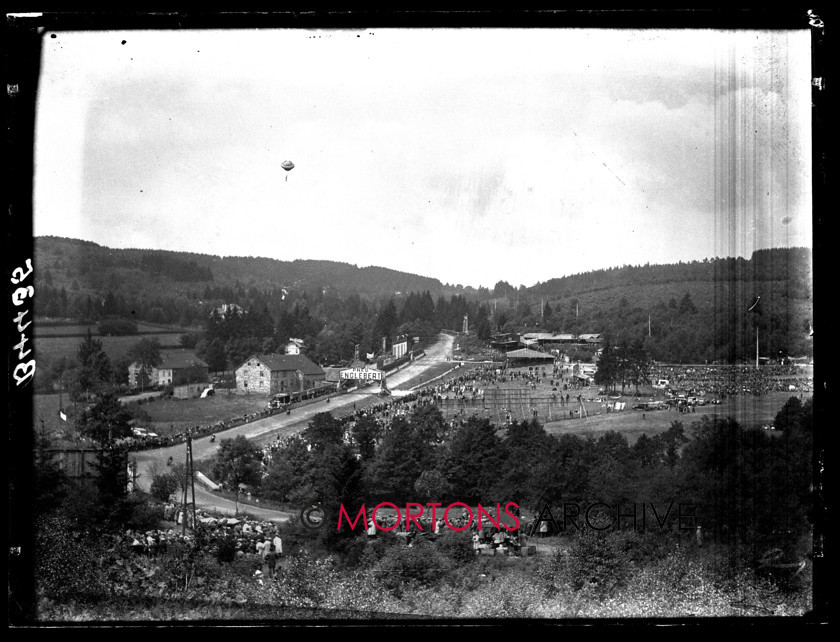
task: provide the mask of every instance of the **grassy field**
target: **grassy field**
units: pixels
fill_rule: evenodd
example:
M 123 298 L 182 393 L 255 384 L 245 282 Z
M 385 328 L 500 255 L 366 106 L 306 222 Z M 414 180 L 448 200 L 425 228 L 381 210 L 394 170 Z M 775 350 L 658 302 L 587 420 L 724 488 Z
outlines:
M 554 390 L 549 379 L 544 379 L 533 389 L 520 380 L 494 384 L 475 384 L 484 391 L 484 398 L 458 400 L 449 392 L 450 399 L 443 401 L 440 407 L 447 420 L 458 419 L 471 416 L 485 417 L 497 425 L 504 423 L 508 412 L 514 420 L 531 419 L 534 409 L 548 432 L 554 434 L 572 433 L 581 435 L 596 434 L 610 430 L 622 432 L 631 444 L 643 433 L 654 434 L 667 430 L 673 421 L 681 421 L 686 427 L 706 415 L 731 416 L 744 427 L 771 425 L 776 415 L 787 400 L 796 393 L 774 392 L 759 396 L 735 396 L 727 398 L 719 405 L 695 406 L 695 412 L 686 414 L 665 410 L 644 412 L 631 410 L 634 404 L 652 399 L 664 399 L 663 392 L 640 386 L 640 398 L 633 398 L 634 388 L 618 400 L 626 402 L 626 410 L 607 414 L 605 405 L 617 400 L 598 394 L 599 386 L 592 386 L 578 390 L 562 391 L 562 395 L 569 394 L 570 403 L 564 405 L 560 403 L 561 390 Z M 578 405 L 577 395 L 583 396 L 586 418 L 577 418 Z M 456 376 L 462 371 L 453 371 L 452 376 Z M 570 419 L 570 410 L 576 415 Z
M 264 409 L 267 403 L 267 397 L 229 394 L 223 391 L 215 396 L 202 399 L 181 400 L 169 397 L 137 405 L 131 403 L 130 408 L 140 411 L 151 417 L 148 426 L 151 431 L 164 436 L 181 431 L 186 428 L 198 425 L 209 425 L 221 420 L 232 419 Z M 59 394 L 39 395 L 33 397 L 33 416 L 35 430 L 40 432 L 42 428 L 47 431 L 72 431 L 74 420 L 83 410 L 82 406 L 75 407 L 66 394 L 63 397 L 63 409 L 68 418 L 68 423 L 63 422 L 58 415 L 60 400 Z
M 34 333 L 36 337 L 66 336 L 77 336 L 81 338 L 87 335 L 88 329 L 94 337 L 99 335 L 99 326 L 96 324 L 70 324 L 64 325 L 60 324 L 54 325 L 40 323 L 36 322 L 34 325 Z M 187 331 L 186 330 L 161 326 L 157 326 L 144 323 L 135 323 L 138 331 L 138 335 L 147 334 L 176 334 L 179 336 Z
M 132 345 L 136 344 L 141 338 L 156 338 L 163 348 L 180 348 L 180 334 L 138 334 L 129 336 L 116 336 L 96 337 L 102 344 L 112 363 L 126 354 Z M 33 341 L 36 351 L 37 359 L 41 362 L 51 364 L 65 356 L 71 357 L 75 356 L 83 337 L 60 337 L 36 336 Z
M 229 394 L 225 391 L 221 391 L 217 395 L 201 399 L 180 400 L 173 397 L 168 397 L 138 406 L 150 417 L 149 427 L 154 432 L 163 436 L 179 432 L 188 427 L 209 425 L 219 421 L 223 421 L 264 410 L 268 402 L 268 396 Z
M 655 434 L 667 430 L 673 421 L 680 421 L 687 429 L 694 421 L 698 421 L 704 416 L 732 417 L 743 427 L 755 427 L 771 424 L 779 411 L 793 393 L 775 392 L 761 396 L 747 396 L 729 397 L 720 405 L 695 406 L 696 412 L 687 414 L 664 410 L 646 412 L 627 410 L 615 413 L 590 414 L 589 418 L 549 422 L 544 425 L 550 434 L 560 434 L 569 433 L 581 435 L 594 435 L 611 430 L 619 432 L 625 436 L 632 445 L 641 434 Z

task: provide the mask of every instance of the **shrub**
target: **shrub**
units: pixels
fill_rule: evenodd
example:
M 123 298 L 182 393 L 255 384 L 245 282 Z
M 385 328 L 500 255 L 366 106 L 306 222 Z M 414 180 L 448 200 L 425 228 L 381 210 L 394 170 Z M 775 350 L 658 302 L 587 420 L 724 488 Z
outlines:
M 470 564 L 474 562 L 476 557 L 471 538 L 469 533 L 445 532 L 436 539 L 434 543 L 435 547 L 447 558 L 458 564 Z
M 335 610 L 346 611 L 371 613 L 404 612 L 404 607 L 401 603 L 390 596 L 382 587 L 373 574 L 362 570 L 358 570 L 350 573 L 343 574 L 330 585 L 323 607 Z
M 463 597 L 462 615 L 471 618 L 517 618 L 535 616 L 537 610 L 544 601 L 541 588 L 537 582 L 518 573 L 509 572 L 496 581 L 492 581 L 479 589 Z
M 180 343 L 182 347 L 190 349 L 195 349 L 197 343 L 200 337 L 200 335 L 196 333 L 185 333 L 180 336 Z
M 555 559 L 555 564 L 562 564 L 571 586 L 574 590 L 585 590 L 601 597 L 611 594 L 625 582 L 631 567 L 630 556 L 635 540 L 634 534 L 627 532 L 601 532 L 590 529 L 583 529 L 573 542 L 567 556 Z
M 374 568 L 384 586 L 398 595 L 402 592 L 406 585 L 415 583 L 424 586 L 434 586 L 444 577 L 458 565 L 444 554 L 431 543 L 423 540 L 419 540 L 411 546 L 396 546 L 390 547 Z
M 150 494 L 156 499 L 161 502 L 167 502 L 178 487 L 178 483 L 172 474 L 159 474 L 154 476 L 150 488 Z
M 137 325 L 131 321 L 120 319 L 108 319 L 100 322 L 98 328 L 99 334 L 105 336 L 125 336 L 137 334 L 138 330 Z
M 235 538 L 229 536 L 221 539 L 217 542 L 215 553 L 216 558 L 218 562 L 228 564 L 233 562 L 236 558 L 236 550 L 237 550 Z
M 339 575 L 335 572 L 332 558 L 314 559 L 304 551 L 299 555 L 286 558 L 276 585 L 276 597 L 281 605 L 296 607 L 313 607 L 323 605 L 330 591 L 330 586 L 337 582 Z
M 623 578 L 622 560 L 607 536 L 589 532 L 581 535 L 576 542 L 570 555 L 569 564 L 570 576 L 572 587 L 578 590 L 586 588 L 594 588 L 598 592 L 606 594 L 611 592 L 620 583 Z
M 42 518 L 36 524 L 36 532 L 34 540 L 34 576 L 38 592 L 50 598 L 59 599 L 87 594 L 102 585 L 95 545 L 92 534 L 80 529 L 70 520 L 56 515 Z
M 161 507 L 144 500 L 141 496 L 132 495 L 125 501 L 127 517 L 125 524 L 128 528 L 145 531 L 157 528 L 163 516 Z

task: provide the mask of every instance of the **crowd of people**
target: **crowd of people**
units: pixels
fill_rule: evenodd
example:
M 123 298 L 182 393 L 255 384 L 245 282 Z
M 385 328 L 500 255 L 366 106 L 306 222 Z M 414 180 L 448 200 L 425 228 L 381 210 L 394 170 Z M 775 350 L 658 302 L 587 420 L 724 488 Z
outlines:
M 213 516 L 201 510 L 196 510 L 195 519 L 191 510 L 184 511 L 182 507 L 167 502 L 163 510 L 163 520 L 172 524 L 170 528 L 160 528 L 144 531 L 128 530 L 118 538 L 118 544 L 128 548 L 136 555 L 156 556 L 164 554 L 174 542 L 193 545 L 199 542 L 206 554 L 216 554 L 223 542 L 232 543 L 233 547 L 232 556 L 238 560 L 250 560 L 254 562 L 255 570 L 269 577 L 273 576 L 284 553 L 280 526 L 272 522 L 254 520 L 244 517 L 229 518 Z M 196 529 L 197 525 L 201 534 Z
M 738 395 L 760 395 L 778 391 L 808 393 L 812 391 L 813 379 L 805 375 L 801 368 L 795 365 L 768 364 L 759 367 L 744 365 L 721 365 L 699 366 L 656 365 L 651 370 L 651 378 L 655 381 L 663 379 L 668 381 L 670 390 L 683 392 L 687 394 L 703 394 L 721 398 Z
M 376 525 L 371 517 L 366 526 L 367 539 L 371 541 L 385 533 L 402 539 L 406 546 L 412 546 L 418 537 L 433 540 L 451 528 L 455 531 L 467 530 L 470 535 L 475 553 L 480 554 L 482 550 L 506 553 L 510 551 L 516 556 L 520 555 L 526 540 L 521 527 L 510 531 L 504 525 L 504 519 L 500 520 L 491 512 L 491 518 L 483 517 L 480 527 L 478 518 L 470 518 L 469 513 L 464 509 L 457 513 L 453 511 L 445 520 L 439 516 L 434 520 L 428 511 L 414 520 L 406 520 L 404 516 L 399 520 L 395 513 L 377 515 Z
M 395 417 L 406 417 L 423 406 L 434 405 L 442 409 L 453 409 L 457 403 L 496 402 L 497 394 L 513 394 L 517 390 L 535 391 L 543 387 L 551 402 L 567 409 L 555 412 L 555 419 L 573 419 L 581 417 L 579 407 L 583 401 L 596 402 L 601 400 L 576 394 L 584 381 L 572 374 L 571 368 L 558 361 L 554 365 L 511 368 L 499 364 L 483 365 L 457 370 L 435 383 L 424 386 L 405 396 L 382 399 L 359 408 L 354 404 L 333 414 L 344 427 L 344 441 L 352 443 L 352 428 L 355 422 L 366 417 L 374 418 L 384 433 Z M 771 391 L 788 391 L 811 392 L 812 379 L 805 376 L 797 366 L 771 364 L 757 369 L 749 366 L 691 366 L 657 365 L 651 369 L 651 380 L 668 379 L 671 390 L 722 398 L 739 394 L 764 394 Z M 197 426 L 169 437 L 137 438 L 135 450 L 173 445 L 185 441 L 188 436 L 197 437 L 218 432 L 277 413 L 276 408 L 205 426 Z M 442 438 L 467 421 L 470 416 L 465 407 L 457 410 L 444 425 Z M 294 437 L 278 438 L 262 448 L 265 465 L 270 464 L 273 453 L 285 448 Z M 516 414 L 509 408 L 503 408 L 499 417 L 510 423 Z M 689 403 L 674 409 L 692 413 L 693 408 Z
M 152 449 L 163 448 L 184 443 L 190 438 L 194 439 L 211 435 L 289 410 L 272 408 L 246 414 L 223 421 L 218 421 L 211 424 L 192 426 L 178 432 L 172 432 L 168 435 L 135 435 L 121 440 L 133 451 L 139 451 Z
M 488 407 L 495 410 L 497 394 L 514 394 L 518 391 L 545 389 L 546 398 L 559 407 L 565 406 L 567 410 L 555 412 L 556 419 L 572 419 L 580 417 L 580 404 L 584 401 L 596 402 L 594 397 L 584 398 L 579 392 L 579 381 L 563 365 L 510 368 L 497 364 L 489 366 L 483 365 L 451 373 L 438 382 L 424 386 L 404 396 L 387 398 L 359 408 L 354 403 L 352 408 L 336 411 L 334 415 L 344 428 L 344 442 L 352 443 L 352 429 L 355 422 L 368 417 L 376 421 L 383 433 L 389 429 L 392 420 L 397 417 L 408 417 L 421 407 L 432 405 L 446 412 L 447 417 L 440 438 L 444 439 L 460 425 L 464 425 L 471 415 L 478 416 L 475 409 L 487 399 Z M 279 437 L 262 448 L 264 460 L 269 465 L 273 453 L 285 448 L 295 436 Z M 510 423 L 514 417 L 513 409 L 499 407 L 502 413 L 498 416 Z M 514 400 L 507 400 L 515 405 Z

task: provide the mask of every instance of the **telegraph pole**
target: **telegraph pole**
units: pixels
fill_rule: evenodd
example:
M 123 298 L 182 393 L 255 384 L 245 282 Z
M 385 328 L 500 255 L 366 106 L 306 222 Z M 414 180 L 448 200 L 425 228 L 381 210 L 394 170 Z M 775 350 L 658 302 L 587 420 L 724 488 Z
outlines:
M 755 365 L 757 370 L 759 367 L 759 327 L 758 320 L 759 319 L 755 318 L 756 340 L 756 358 Z M 757 307 L 761 298 L 761 295 L 757 295 L 755 302 L 752 304 L 748 310 L 748 312 L 755 312 L 757 315 L 758 313 Z
M 192 441 L 191 435 L 187 440 L 189 463 L 189 476 L 192 495 L 192 504 L 193 526 L 194 531 L 197 525 L 196 504 L 195 496 L 194 475 L 193 468 L 194 464 L 193 460 Z
M 185 477 L 189 474 L 189 449 L 186 452 L 185 465 L 185 476 L 182 497 L 182 509 L 181 513 L 182 523 L 182 535 L 186 535 L 187 513 L 187 479 L 189 478 Z

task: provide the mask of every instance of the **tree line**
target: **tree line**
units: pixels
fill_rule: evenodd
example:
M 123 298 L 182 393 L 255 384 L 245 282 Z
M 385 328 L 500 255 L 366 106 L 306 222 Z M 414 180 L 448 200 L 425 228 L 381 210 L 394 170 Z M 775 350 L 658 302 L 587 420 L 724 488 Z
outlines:
M 705 417 L 689 426 L 675 420 L 664 433 L 641 436 L 631 445 L 623 434 L 611 430 L 598 436 L 550 435 L 538 421 L 521 421 L 501 429 L 486 419 L 474 417 L 448 427 L 436 406 L 423 406 L 407 417 L 394 417 L 385 430 L 370 417 L 359 418 L 352 426 L 350 444 L 344 438 L 344 424 L 327 413 L 316 414 L 304 432 L 274 449 L 264 473 L 259 472 L 264 453 L 244 439 L 224 440 L 213 471 L 223 482 L 248 484 L 265 497 L 299 506 L 321 505 L 330 523 L 337 523 L 339 506 L 373 506 L 386 500 L 399 506 L 409 502 L 460 502 L 489 505 L 514 501 L 534 516 L 546 505 L 555 508 L 572 503 L 584 508 L 599 501 L 611 507 L 653 504 L 664 512 L 667 507 L 690 506 L 693 523 L 701 525 L 709 539 L 729 545 L 752 564 L 770 549 L 781 549 L 786 556 L 801 560 L 807 550 L 814 517 L 811 469 L 813 404 L 793 397 L 777 413 L 775 434 L 743 427 L 731 419 Z M 323 537 L 337 545 L 342 535 L 324 528 Z
M 368 352 L 380 341 L 370 327 L 391 298 L 402 323 L 432 320 L 438 328 L 461 329 L 465 313 L 481 339 L 495 332 L 609 333 L 617 341 L 642 338 L 651 357 L 659 362 L 738 362 L 754 359 L 756 334 L 762 357 L 812 356 L 809 324 L 812 318 L 811 252 L 804 248 L 779 248 L 754 252 L 751 258 L 721 258 L 670 265 L 623 266 L 555 279 L 527 288 L 500 281 L 491 289 L 453 286 L 380 268 L 362 268 L 326 261 L 279 262 L 268 259 L 225 259 L 172 252 L 173 264 L 166 259 L 143 259 L 143 250 L 115 251 L 65 239 L 36 238 L 36 314 L 41 317 L 62 317 L 94 322 L 113 317 L 203 328 L 213 310 L 231 302 L 251 311 L 266 312 L 280 326 L 288 326 L 299 339 L 307 335 L 323 347 L 319 359 L 328 363 L 347 357 L 347 345 L 363 344 Z M 154 265 L 176 265 L 188 272 L 189 262 L 211 267 L 213 280 L 177 282 Z M 364 288 L 347 275 L 380 275 Z M 762 302 L 759 313 L 746 313 L 758 295 Z M 414 326 L 413 337 L 432 330 Z

